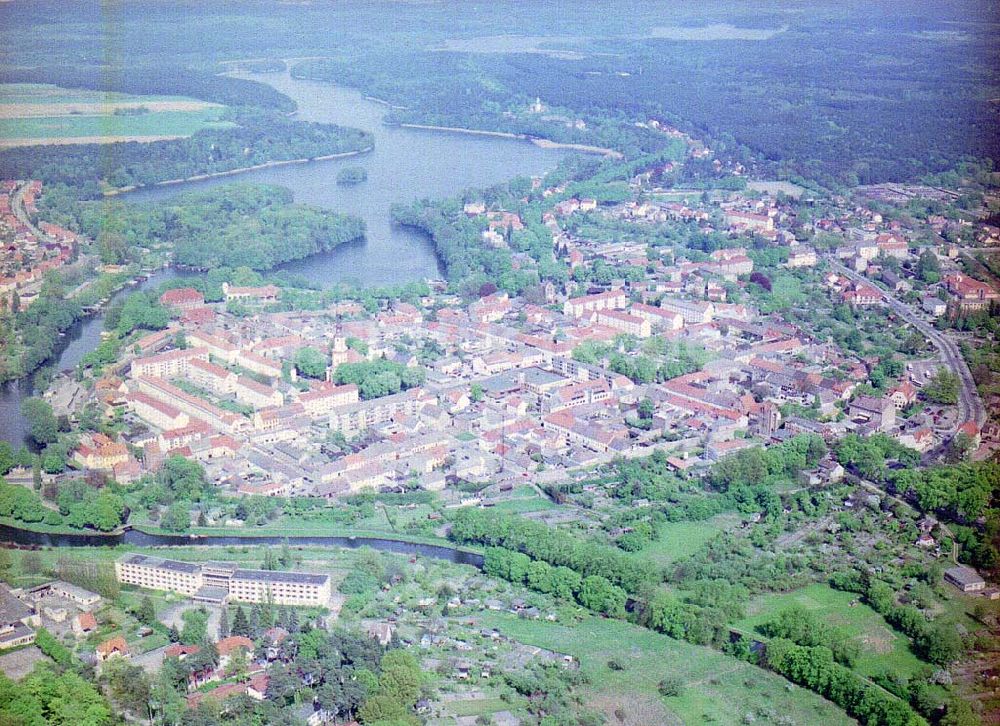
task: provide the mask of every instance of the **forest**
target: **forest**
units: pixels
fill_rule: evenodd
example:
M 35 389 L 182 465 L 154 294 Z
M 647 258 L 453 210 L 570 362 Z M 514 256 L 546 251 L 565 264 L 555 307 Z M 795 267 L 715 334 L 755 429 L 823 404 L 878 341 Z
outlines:
M 96 240 L 103 262 L 119 265 L 134 259 L 139 250 L 165 244 L 172 248 L 174 263 L 185 267 L 201 269 L 244 266 L 259 270 L 270 269 L 285 262 L 332 249 L 338 245 L 363 237 L 365 229 L 362 220 L 328 210 L 293 203 L 292 193 L 286 188 L 265 185 L 231 184 L 200 192 L 183 193 L 164 203 L 148 205 L 93 202 L 65 205 L 61 211 L 74 215 L 71 224 L 85 235 Z
M 391 120 L 486 128 L 610 146 L 632 153 L 658 148 L 665 138 L 633 123 L 656 117 L 703 140 L 720 156 L 737 159 L 764 173 L 816 180 L 828 187 L 920 177 L 949 170 L 965 157 L 992 158 L 1000 147 L 1000 130 L 995 121 L 997 49 L 980 3 L 964 0 L 946 4 L 915 0 L 910 13 L 900 15 L 897 3 L 876 0 L 866 4 L 821 3 L 804 12 L 794 3 L 782 2 L 751 10 L 720 2 L 637 5 L 609 1 L 599 12 L 581 12 L 572 2 L 532 3 L 503 2 L 443 20 L 438 6 L 416 4 L 346 3 L 335 7 L 265 3 L 219 4 L 206 12 L 202 23 L 178 23 L 179 9 L 152 1 L 112 8 L 83 3 L 71 8 L 52 2 L 34 3 L 30 11 L 11 3 L 0 9 L 0 28 L 18 27 L 18 33 L 4 32 L 6 73 L 46 64 L 80 69 L 60 72 L 63 81 L 124 90 L 180 93 L 230 103 L 234 94 L 277 109 L 284 103 L 258 89 L 216 88 L 197 72 L 221 71 L 220 60 L 317 56 L 324 60 L 297 65 L 293 74 L 336 81 L 397 105 Z M 95 80 L 108 61 L 101 16 L 121 30 L 121 42 L 113 50 L 118 69 L 176 68 L 182 58 L 188 71 L 169 88 L 149 81 L 146 71 L 105 73 L 110 80 Z M 699 37 L 698 30 L 719 25 L 756 30 L 760 36 Z M 498 35 L 498 28 L 516 29 L 507 49 L 482 53 L 480 40 Z M 57 26 L 67 40 L 58 49 L 44 41 Z M 386 11 L 397 15 L 394 33 L 385 33 Z M 539 115 L 527 110 L 537 96 L 547 109 Z
M 0 83 L 36 83 L 51 84 L 66 88 L 75 88 L 138 95 L 168 95 L 187 96 L 228 106 L 248 106 L 288 113 L 295 110 L 295 103 L 289 98 L 268 85 L 259 82 L 190 69 L 182 66 L 164 67 L 134 67 L 124 70 L 100 66 L 48 66 L 36 68 L 0 68 Z

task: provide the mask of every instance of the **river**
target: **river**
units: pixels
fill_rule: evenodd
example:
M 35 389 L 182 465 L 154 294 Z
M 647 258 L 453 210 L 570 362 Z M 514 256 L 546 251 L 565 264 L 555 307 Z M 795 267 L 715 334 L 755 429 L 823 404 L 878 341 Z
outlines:
M 56 348 L 57 356 L 55 365 L 57 371 L 73 370 L 87 353 L 95 349 L 101 340 L 100 335 L 104 328 L 104 312 L 84 318 L 71 327 L 60 340 Z M 16 446 L 28 443 L 28 425 L 20 410 L 21 402 L 32 395 L 33 390 L 30 378 L 0 383 L 0 439 L 9 441 Z M 113 304 L 133 292 L 140 290 L 154 290 L 161 284 L 184 273 L 171 269 L 165 269 L 157 272 L 135 286 L 127 286 L 112 295 L 108 304 Z
M 286 542 L 292 546 L 324 546 L 354 549 L 365 547 L 400 554 L 423 556 L 481 568 L 483 564 L 483 558 L 481 554 L 446 545 L 427 544 L 379 537 L 317 536 L 295 536 L 211 535 L 201 536 L 149 534 L 138 530 L 129 530 L 121 534 L 52 534 L 20 529 L 0 523 L 0 541 L 32 546 L 53 547 L 89 547 L 116 546 L 121 544 L 146 547 L 207 546 L 240 546 L 279 545 Z
M 295 79 L 287 73 L 241 75 L 270 84 L 298 103 L 298 118 L 308 121 L 327 122 L 364 129 L 374 134 L 374 151 L 350 158 L 273 167 L 237 175 L 136 190 L 120 197 L 131 202 L 161 202 L 181 192 L 240 182 L 276 184 L 291 188 L 297 201 L 355 215 L 366 221 L 366 239 L 284 265 L 280 268 L 324 287 L 341 281 L 366 286 L 398 284 L 441 276 L 442 271 L 430 240 L 419 231 L 391 224 L 390 205 L 425 198 L 441 198 L 457 195 L 467 188 L 491 186 L 519 175 L 540 175 L 553 168 L 566 151 L 540 148 L 527 141 L 387 126 L 381 122 L 386 107 L 364 98 L 360 92 L 324 83 Z M 15 381 L 0 387 L 0 438 L 19 445 L 25 442 L 27 426 L 19 411 L 22 400 L 32 394 L 28 381 Z M 86 318 L 68 331 L 55 365 L 58 370 L 73 369 L 83 356 L 98 345 L 104 322 L 103 314 Z M 337 171 L 345 166 L 361 166 L 368 172 L 367 180 L 351 187 L 336 184 Z M 142 284 L 142 289 L 151 289 L 176 273 L 166 270 Z

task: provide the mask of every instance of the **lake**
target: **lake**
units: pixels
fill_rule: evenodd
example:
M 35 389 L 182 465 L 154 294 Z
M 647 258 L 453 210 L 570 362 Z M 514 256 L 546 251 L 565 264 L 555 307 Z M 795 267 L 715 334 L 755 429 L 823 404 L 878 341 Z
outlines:
M 275 184 L 291 188 L 297 201 L 358 216 L 366 222 L 366 240 L 286 264 L 280 268 L 324 287 L 341 281 L 366 286 L 391 285 L 442 276 L 443 272 L 429 238 L 417 230 L 393 225 L 389 216 L 392 204 L 454 196 L 471 187 L 487 187 L 521 175 L 540 175 L 554 168 L 566 151 L 540 148 L 527 141 L 389 126 L 381 123 L 387 107 L 365 98 L 357 91 L 319 82 L 295 79 L 288 74 L 239 74 L 243 77 L 266 82 L 297 101 L 301 120 L 334 123 L 371 131 L 375 140 L 375 150 L 359 156 L 263 169 L 239 175 L 137 190 L 122 197 L 135 202 L 162 201 L 182 191 L 201 190 L 236 181 Z M 346 165 L 365 168 L 368 180 L 355 185 L 337 185 L 336 173 Z
M 487 187 L 521 175 L 541 175 L 553 168 L 567 151 L 541 148 L 523 140 L 386 126 L 382 122 L 386 107 L 363 97 L 358 91 L 318 82 L 295 79 L 288 73 L 240 75 L 267 83 L 291 97 L 298 105 L 298 119 L 333 123 L 368 130 L 375 136 L 375 150 L 355 157 L 268 168 L 237 175 L 137 190 L 121 197 L 131 202 L 162 202 L 179 193 L 239 182 L 278 184 L 292 189 L 296 201 L 355 215 L 365 220 L 367 230 L 365 240 L 340 246 L 334 250 L 283 265 L 281 269 L 325 287 L 342 281 L 365 286 L 392 285 L 442 276 L 442 270 L 430 239 L 419 231 L 394 225 L 390 218 L 390 206 L 418 199 L 452 197 L 471 187 Z M 21 401 L 32 394 L 28 381 L 15 381 L 0 387 L 0 437 L 17 445 L 25 442 L 27 426 L 20 414 Z M 83 356 L 98 345 L 105 318 L 100 314 L 83 320 L 68 331 L 56 364 L 56 370 L 73 369 Z M 351 187 L 336 184 L 336 174 L 344 166 L 361 166 L 367 171 L 367 180 Z M 176 273 L 168 270 L 157 274 L 140 287 L 149 290 Z

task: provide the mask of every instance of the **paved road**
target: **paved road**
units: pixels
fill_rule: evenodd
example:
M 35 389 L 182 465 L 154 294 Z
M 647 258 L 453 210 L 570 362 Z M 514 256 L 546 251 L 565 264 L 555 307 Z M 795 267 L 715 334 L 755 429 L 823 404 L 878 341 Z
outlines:
M 971 373 L 956 343 L 946 335 L 932 326 L 908 305 L 902 302 L 882 289 L 878 287 L 884 301 L 891 310 L 911 324 L 934 344 L 946 366 L 959 376 L 960 382 L 956 428 L 964 422 L 973 420 L 980 429 L 988 419 L 986 409 L 980 397 Z M 871 281 L 834 260 L 830 260 L 832 267 L 841 274 L 856 282 L 871 285 Z

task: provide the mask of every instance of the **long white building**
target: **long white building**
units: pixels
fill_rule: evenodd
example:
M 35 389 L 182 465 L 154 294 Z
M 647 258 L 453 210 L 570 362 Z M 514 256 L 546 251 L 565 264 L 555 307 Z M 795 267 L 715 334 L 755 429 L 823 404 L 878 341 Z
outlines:
M 269 601 L 277 605 L 326 607 L 332 595 L 330 575 L 312 573 L 241 569 L 229 563 L 215 562 L 196 564 L 139 554 L 128 554 L 115 562 L 116 575 L 119 582 L 149 589 L 176 592 L 195 599 L 214 602 L 236 601 L 253 603 Z

